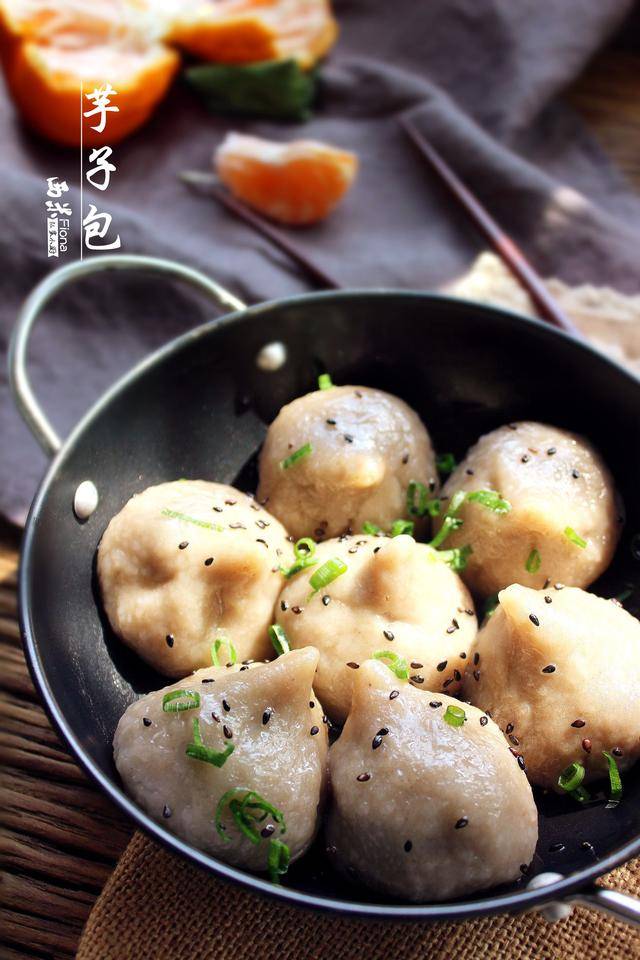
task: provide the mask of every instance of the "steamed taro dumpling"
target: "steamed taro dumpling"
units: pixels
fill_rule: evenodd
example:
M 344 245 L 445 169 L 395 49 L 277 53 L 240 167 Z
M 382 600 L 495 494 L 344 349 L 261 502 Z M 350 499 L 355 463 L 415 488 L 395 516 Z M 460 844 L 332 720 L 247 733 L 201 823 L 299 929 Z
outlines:
M 210 646 L 219 636 L 233 642 L 239 660 L 265 658 L 273 653 L 266 634 L 283 578 L 277 569 L 281 563 L 288 565 L 293 558 L 293 550 L 283 526 L 251 497 L 227 485 L 210 482 L 185 480 L 158 484 L 133 497 L 110 522 L 99 545 L 97 567 L 105 610 L 114 631 L 141 657 L 162 673 L 176 678 L 211 663 Z
M 640 753 L 640 623 L 617 603 L 571 587 L 537 591 L 514 584 L 499 594 L 499 605 L 476 639 L 465 678 L 464 694 L 478 707 L 487 711 L 505 733 L 509 745 L 523 756 L 530 781 L 543 787 L 558 789 L 558 777 L 574 761 L 586 768 L 585 782 L 607 774 L 608 762 L 602 751 L 610 752 L 621 771 L 631 767 Z
M 315 685 L 327 713 L 335 721 L 342 722 L 349 712 L 353 684 L 359 665 L 379 651 L 388 651 L 391 659 L 404 659 L 411 682 L 423 689 L 458 691 L 468 651 L 478 629 L 472 600 L 461 579 L 438 556 L 436 551 L 406 535 L 389 538 L 356 535 L 328 541 L 318 545 L 313 557 L 318 563 L 296 574 L 283 589 L 276 608 L 276 617 L 293 648 L 311 644 L 319 651 L 320 657 Z M 311 578 L 334 558 L 342 561 L 347 570 L 312 596 Z
M 258 871 L 267 869 L 271 839 L 286 843 L 292 861 L 302 855 L 312 842 L 319 823 L 319 810 L 326 782 L 327 728 L 312 687 L 318 652 L 309 648 L 286 654 L 273 662 L 241 667 L 208 667 L 170 687 L 148 694 L 132 704 L 119 721 L 114 740 L 114 761 L 128 793 L 147 813 L 185 841 L 236 866 Z M 256 844 L 239 830 L 232 815 L 233 801 L 240 805 L 250 792 L 249 802 L 256 802 L 255 794 L 274 810 L 261 806 L 246 809 L 247 825 L 259 838 Z M 187 754 L 187 747 L 199 740 L 209 760 Z M 186 692 L 165 704 L 167 695 L 181 690 Z M 252 809 L 258 818 L 268 811 L 264 821 L 253 820 Z M 166 708 L 190 706 L 170 713 Z
M 534 422 L 520 422 L 501 427 L 480 438 L 446 482 L 442 494 L 450 499 L 458 490 L 469 492 L 488 489 L 499 492 L 512 507 L 508 513 L 494 512 L 475 502 L 465 502 L 458 513 L 464 524 L 447 538 L 446 547 L 469 545 L 473 548 L 462 578 L 475 593 L 487 596 L 516 582 L 539 590 L 547 582 L 559 582 L 584 588 L 600 576 L 611 562 L 621 531 L 621 518 L 610 473 L 597 452 L 584 438 L 557 428 Z
M 269 428 L 260 457 L 260 480 L 258 496 L 296 539 L 305 536 L 324 539 L 359 530 L 367 520 L 388 531 L 395 519 L 406 516 L 408 486 L 413 479 L 432 491 L 436 490 L 437 478 L 434 454 L 428 433 L 418 416 L 404 401 L 383 391 L 366 387 L 344 386 L 312 392 L 284 406 Z
M 498 727 L 481 711 L 442 694 L 424 693 L 398 681 L 386 667 L 370 660 L 362 665 L 355 679 L 353 705 L 342 734 L 328 752 L 332 795 L 327 834 L 329 857 L 348 877 L 392 896 L 418 902 L 448 900 L 518 879 L 533 858 L 538 835 L 537 812 L 529 783 L 517 760 L 512 756 Z

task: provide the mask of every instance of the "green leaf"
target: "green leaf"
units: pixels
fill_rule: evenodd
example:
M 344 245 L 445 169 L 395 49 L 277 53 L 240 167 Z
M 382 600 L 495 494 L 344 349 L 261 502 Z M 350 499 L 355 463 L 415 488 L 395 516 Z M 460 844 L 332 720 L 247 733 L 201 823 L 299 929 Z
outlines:
M 200 97 L 208 110 L 215 114 L 226 114 L 283 120 L 301 121 L 309 119 L 316 90 L 316 79 L 314 74 L 303 71 L 294 59 L 283 61 L 268 61 L 245 65 L 231 65 L 209 64 L 195 66 L 185 70 L 185 78 Z

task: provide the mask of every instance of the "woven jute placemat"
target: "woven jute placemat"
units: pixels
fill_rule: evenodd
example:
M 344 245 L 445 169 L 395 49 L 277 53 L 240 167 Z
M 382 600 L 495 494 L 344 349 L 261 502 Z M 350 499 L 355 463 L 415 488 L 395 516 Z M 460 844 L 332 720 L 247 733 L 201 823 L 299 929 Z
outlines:
M 640 957 L 640 935 L 631 927 L 603 915 L 578 908 L 568 918 L 551 925 L 536 914 L 516 917 L 495 917 L 462 923 L 409 924 L 354 920 L 300 910 L 222 882 L 169 853 L 138 832 L 132 840 L 91 913 L 78 950 L 77 960 L 262 960 L 467 960 L 617 960 Z M 625 297 L 613 291 L 588 287 L 568 288 L 559 281 L 549 281 L 550 288 L 583 332 L 602 349 L 640 373 L 640 297 Z M 448 289 L 459 296 L 495 303 L 529 314 L 534 313 L 527 297 L 492 254 L 482 254 L 468 275 Z M 602 884 L 640 897 L 640 860 L 633 861 L 604 878 Z

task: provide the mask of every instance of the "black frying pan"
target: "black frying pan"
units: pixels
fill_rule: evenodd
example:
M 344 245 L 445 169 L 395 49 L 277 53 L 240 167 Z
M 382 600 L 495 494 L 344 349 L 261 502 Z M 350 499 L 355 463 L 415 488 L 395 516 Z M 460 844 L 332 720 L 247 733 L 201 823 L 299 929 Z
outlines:
M 598 445 L 617 480 L 627 506 L 627 527 L 613 568 L 594 589 L 607 597 L 640 580 L 640 565 L 633 553 L 633 532 L 640 528 L 640 381 L 584 343 L 534 320 L 490 307 L 424 293 L 384 291 L 314 293 L 248 308 L 209 279 L 179 264 L 142 257 L 110 255 L 72 264 L 51 274 L 31 293 L 18 320 L 10 356 L 10 371 L 18 406 L 42 446 L 54 459 L 34 501 L 26 526 L 20 580 L 22 631 L 31 672 L 53 720 L 82 765 L 112 799 L 155 839 L 222 877 L 298 905 L 378 918 L 455 919 L 544 907 L 545 916 L 561 913 L 566 903 L 579 902 L 640 923 L 640 905 L 631 897 L 593 887 L 595 878 L 640 852 L 640 763 L 625 779 L 625 799 L 612 810 L 602 804 L 580 809 L 568 799 L 539 793 L 540 839 L 531 875 L 515 884 L 463 900 L 430 906 L 389 902 L 341 880 L 322 858 L 322 842 L 291 869 L 281 888 L 229 866 L 185 844 L 125 796 L 112 763 L 112 737 L 119 717 L 137 695 L 166 684 L 113 637 L 102 615 L 94 577 L 95 550 L 108 521 L 134 493 L 156 483 L 182 476 L 200 477 L 255 489 L 255 456 L 268 424 L 283 403 L 314 388 L 317 372 L 329 369 L 335 382 L 373 385 L 400 395 L 424 418 L 437 447 L 461 453 L 482 433 L 511 420 L 531 418 L 583 432 Z M 71 280 L 93 272 L 134 268 L 176 276 L 235 311 L 185 334 L 136 367 L 92 408 L 62 447 L 31 391 L 25 371 L 26 346 L 33 322 L 54 293 Z M 72 508 L 76 487 L 86 478 L 95 481 L 100 497 L 98 508 L 84 524 L 77 521 Z M 255 362 L 261 347 L 275 340 L 285 345 L 288 359 L 277 371 L 263 372 Z

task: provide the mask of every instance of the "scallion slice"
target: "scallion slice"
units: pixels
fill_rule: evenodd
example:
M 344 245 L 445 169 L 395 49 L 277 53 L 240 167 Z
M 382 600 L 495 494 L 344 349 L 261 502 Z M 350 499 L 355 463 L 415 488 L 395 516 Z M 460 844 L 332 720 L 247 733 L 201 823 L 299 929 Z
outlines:
M 485 602 L 484 611 L 484 617 L 488 619 L 492 616 L 499 605 L 498 593 L 493 593 L 495 594 L 490 595 Z
M 414 536 L 414 522 L 410 520 L 398 519 L 393 521 L 390 532 L 392 538 L 397 536 L 404 535 Z
M 610 783 L 610 800 L 614 802 L 619 802 L 622 796 L 623 791 L 621 778 L 615 757 L 609 751 L 603 751 L 603 755 L 607 759 Z
M 410 516 L 424 517 L 425 515 L 436 516 L 440 513 L 441 505 L 440 500 L 436 498 L 429 499 L 429 492 L 425 484 L 419 481 L 411 480 L 408 486 L 406 502 L 407 506 L 407 511 Z
M 164 694 L 162 702 L 162 708 L 164 712 L 181 712 L 200 707 L 200 694 L 196 691 L 184 689 L 179 689 Z
M 541 556 L 538 550 L 534 547 L 531 551 L 526 561 L 525 566 L 526 571 L 531 574 L 535 574 L 539 571 L 541 564 Z
M 269 815 L 280 827 L 280 833 L 286 833 L 286 827 L 283 813 L 254 791 L 244 787 L 234 787 L 224 793 L 218 802 L 215 815 L 216 832 L 226 841 L 230 843 L 231 839 L 227 834 L 222 819 L 225 807 L 229 808 L 235 823 L 241 833 L 249 839 L 253 844 L 259 844 L 261 839 L 259 832 L 255 829 L 254 824 L 261 822 Z
M 279 624 L 273 624 L 268 629 L 268 634 L 272 644 L 278 656 L 283 655 L 290 652 L 290 646 L 284 629 Z
M 449 725 L 453 727 L 459 727 L 463 725 L 466 719 L 465 711 L 460 707 L 449 704 L 443 716 L 444 721 Z
M 225 664 L 220 663 L 219 652 L 222 647 L 227 646 L 229 659 L 224 663 L 237 664 L 237 652 L 232 642 L 226 638 L 217 638 L 211 646 L 210 648 L 212 664 L 219 667 Z
M 286 874 L 290 863 L 290 850 L 287 844 L 277 838 L 270 840 L 268 854 L 267 864 L 270 880 L 274 883 L 279 883 L 282 875 Z
M 306 443 L 280 462 L 280 468 L 284 470 L 288 469 L 303 458 L 311 454 L 313 450 L 311 443 Z
M 190 757 L 211 764 L 220 769 L 234 750 L 234 745 L 228 741 L 223 751 L 216 751 L 206 746 L 203 742 L 201 735 L 199 718 L 193 718 L 193 741 L 186 746 L 186 754 Z
M 488 490 L 478 490 L 467 494 L 466 499 L 470 502 L 477 502 L 496 513 L 505 514 L 511 510 L 511 506 L 510 502 L 503 498 L 496 491 Z
M 166 508 L 162 510 L 162 515 L 196 525 L 203 528 L 221 532 L 225 529 L 221 525 L 190 516 L 181 512 Z
M 444 518 L 442 525 L 440 529 L 429 543 L 429 546 L 436 550 L 444 542 L 450 533 L 463 525 L 463 520 L 460 518 L 446 514 Z
M 382 529 L 376 524 L 370 521 L 365 521 L 362 526 L 362 532 L 365 534 L 374 536 L 382 533 Z
M 345 573 L 348 568 L 346 563 L 340 558 L 335 557 L 328 560 L 317 569 L 311 577 L 309 581 L 311 587 L 314 594 Z
M 373 653 L 373 658 L 384 662 L 387 667 L 393 672 L 398 679 L 404 680 L 408 679 L 409 671 L 407 661 L 393 651 L 385 650 L 381 650 Z
M 436 459 L 436 464 L 438 472 L 443 475 L 447 475 L 451 473 L 455 470 L 457 465 L 455 457 L 452 453 L 445 453 L 437 456 Z
M 331 377 L 328 373 L 324 373 L 319 375 L 318 380 L 318 386 L 319 390 L 327 390 L 333 388 L 333 383 Z
M 291 567 L 287 568 L 280 567 L 280 572 L 288 579 L 308 567 L 316 565 L 318 561 L 314 557 L 316 550 L 316 543 L 310 538 L 302 538 L 296 542 L 294 548 L 295 560 Z
M 466 568 L 469 556 L 473 553 L 472 545 L 467 544 L 460 548 L 454 548 L 447 550 L 440 550 L 436 551 L 438 558 L 447 563 L 454 572 L 461 572 Z
M 562 771 L 557 782 L 559 787 L 567 793 L 571 793 L 580 787 L 585 776 L 585 768 L 580 762 L 574 762 Z
M 574 544 L 580 548 L 584 550 L 587 546 L 587 541 L 580 537 L 578 533 L 571 527 L 567 526 L 564 531 L 565 536 Z

